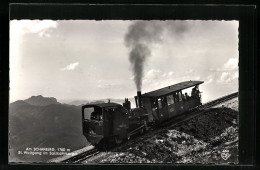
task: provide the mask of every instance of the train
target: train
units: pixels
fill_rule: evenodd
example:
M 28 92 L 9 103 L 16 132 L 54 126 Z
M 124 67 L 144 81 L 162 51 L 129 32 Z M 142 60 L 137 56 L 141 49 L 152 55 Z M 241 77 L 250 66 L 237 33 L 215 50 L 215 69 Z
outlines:
M 141 134 L 148 130 L 150 126 L 159 125 L 166 121 L 193 109 L 201 105 L 201 93 L 198 86 L 205 82 L 201 81 L 191 81 L 191 80 L 169 86 L 149 92 L 142 94 L 141 91 L 137 91 L 137 95 L 134 96 L 136 108 L 131 108 L 131 102 L 126 98 L 124 103 L 122 105 L 117 103 L 110 102 L 97 104 L 87 104 L 82 106 L 82 124 L 83 134 L 86 138 L 88 142 L 94 146 L 99 146 L 106 143 L 113 142 L 117 144 L 121 144 L 125 140 L 129 139 L 133 135 L 139 133 Z

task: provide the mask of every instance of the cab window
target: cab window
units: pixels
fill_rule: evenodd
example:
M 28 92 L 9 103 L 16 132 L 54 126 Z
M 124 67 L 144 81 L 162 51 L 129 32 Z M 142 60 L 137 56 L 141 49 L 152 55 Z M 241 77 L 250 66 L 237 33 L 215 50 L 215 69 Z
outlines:
M 102 109 L 103 108 L 97 107 L 86 107 L 88 108 L 84 108 L 84 119 L 90 120 L 94 120 L 101 121 L 103 120 Z

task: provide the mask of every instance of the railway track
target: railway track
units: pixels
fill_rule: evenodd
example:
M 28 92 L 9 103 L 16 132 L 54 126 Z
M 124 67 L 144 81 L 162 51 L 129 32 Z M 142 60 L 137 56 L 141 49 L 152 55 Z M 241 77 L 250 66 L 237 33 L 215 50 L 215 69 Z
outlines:
M 92 148 L 94 149 L 91 149 L 85 152 L 74 156 L 69 158 L 62 161 L 60 162 L 65 163 L 78 163 L 82 162 L 87 159 L 101 152 L 96 148 Z
M 238 92 L 236 92 L 231 94 L 230 94 L 226 96 L 219 98 L 210 102 L 206 103 L 203 105 L 198 108 L 200 109 L 206 109 L 221 103 L 232 99 L 236 97 L 238 97 Z
M 160 125 L 160 126 L 156 128 L 152 128 L 148 131 L 153 130 L 170 125 L 171 124 L 175 126 L 176 126 L 180 123 L 189 119 L 199 114 L 201 114 L 207 110 L 208 109 L 223 102 L 230 100 L 236 97 L 238 97 L 238 92 L 222 97 L 215 100 L 204 104 L 205 105 L 200 106 L 195 110 L 191 112 L 188 112 L 184 114 L 177 116 L 170 120 Z M 91 157 L 92 157 L 100 153 L 102 151 L 100 151 L 96 148 L 94 148 L 87 151 L 69 158 L 62 161 L 60 162 L 65 163 L 79 163 L 84 161 Z M 134 141 L 129 141 L 127 145 L 134 143 Z M 136 139 L 139 137 L 135 138 Z

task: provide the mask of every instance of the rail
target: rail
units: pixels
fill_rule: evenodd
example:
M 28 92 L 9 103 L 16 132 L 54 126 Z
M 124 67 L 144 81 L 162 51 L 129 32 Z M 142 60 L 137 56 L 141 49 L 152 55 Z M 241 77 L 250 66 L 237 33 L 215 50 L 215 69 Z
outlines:
M 87 159 L 99 153 L 100 151 L 96 148 L 92 148 L 94 149 L 91 149 L 87 151 L 77 155 L 71 157 L 60 162 L 65 163 L 77 163 L 82 162 Z
M 232 99 L 236 97 L 238 97 L 238 92 L 236 92 L 231 94 L 230 94 L 214 100 L 204 104 L 205 105 L 200 106 L 199 109 L 204 109 L 209 108 L 216 105 L 221 103 Z

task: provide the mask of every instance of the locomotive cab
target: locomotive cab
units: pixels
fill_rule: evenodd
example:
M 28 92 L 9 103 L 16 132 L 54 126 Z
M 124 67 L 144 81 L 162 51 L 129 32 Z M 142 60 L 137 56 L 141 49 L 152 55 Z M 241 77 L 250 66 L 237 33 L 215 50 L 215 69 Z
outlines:
M 102 103 L 104 104 L 86 105 L 82 106 L 82 118 L 83 134 L 90 143 L 95 146 L 103 142 L 113 141 L 118 144 L 122 142 L 123 140 L 128 138 L 134 134 L 141 132 L 147 128 L 146 124 L 147 120 L 147 111 L 143 108 L 139 108 L 127 110 L 119 104 L 115 103 Z
M 100 107 L 92 105 L 90 105 L 82 108 L 82 114 L 83 134 L 91 144 L 95 144 L 94 145 L 99 143 L 103 137 L 103 109 Z
M 82 109 L 82 116 L 83 134 L 89 142 L 93 145 L 97 145 L 101 143 L 101 141 L 107 141 L 116 139 L 118 141 L 122 139 L 126 139 L 129 126 L 128 113 L 129 112 L 120 105 L 121 104 L 113 103 L 102 103 L 104 104 L 87 105 L 83 106 Z

